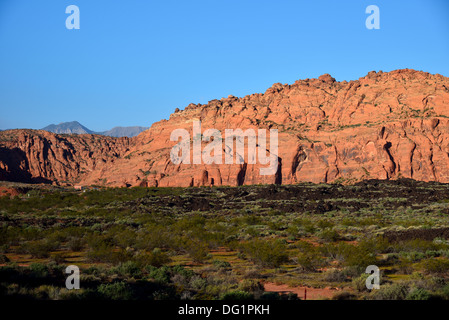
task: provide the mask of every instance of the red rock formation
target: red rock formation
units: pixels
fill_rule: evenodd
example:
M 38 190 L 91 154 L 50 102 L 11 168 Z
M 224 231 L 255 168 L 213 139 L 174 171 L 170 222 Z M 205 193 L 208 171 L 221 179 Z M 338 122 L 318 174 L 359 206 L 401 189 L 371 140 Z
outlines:
M 330 182 L 334 181 L 351 182 L 369 178 L 392 179 L 403 177 L 427 181 L 449 182 L 449 77 L 405 69 L 387 73 L 373 72 L 358 80 L 349 82 L 337 82 L 328 74 L 315 79 L 300 80 L 291 85 L 275 84 L 263 94 L 254 94 L 240 98 L 231 96 L 202 105 L 191 104 L 181 111 L 177 110 L 168 119 L 154 123 L 150 129 L 133 138 L 115 138 L 93 135 L 58 135 L 42 131 L 24 130 L 8 130 L 0 133 L 0 180 L 25 181 L 38 181 L 88 185 L 95 184 L 114 186 L 183 186 L 232 185 L 265 183 Z M 228 165 L 224 164 L 175 164 L 170 161 L 170 150 L 177 142 L 169 141 L 172 130 L 183 128 L 192 133 L 193 120 L 201 120 L 202 132 L 213 127 L 224 133 L 226 129 L 273 128 L 279 131 L 279 165 L 276 175 L 261 176 L 259 170 L 267 165 L 245 163 Z

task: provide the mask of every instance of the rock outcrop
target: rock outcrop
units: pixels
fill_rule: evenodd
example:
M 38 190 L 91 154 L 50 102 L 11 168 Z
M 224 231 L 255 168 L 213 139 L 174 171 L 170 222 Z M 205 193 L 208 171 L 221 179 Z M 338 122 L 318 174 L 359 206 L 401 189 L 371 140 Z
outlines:
M 305 181 L 316 182 L 354 182 L 364 179 L 395 179 L 400 177 L 426 181 L 449 182 L 449 77 L 406 69 L 386 73 L 373 71 L 359 80 L 338 82 L 328 74 L 315 79 L 299 80 L 290 85 L 277 83 L 263 93 L 258 93 L 239 98 L 231 96 L 202 105 L 191 104 L 183 110 L 177 109 L 169 118 L 153 124 L 150 129 L 133 138 L 115 138 L 89 134 L 69 136 L 31 130 L 9 130 L 0 132 L 0 180 L 115 186 L 196 186 L 274 183 L 290 184 Z M 176 129 L 186 129 L 192 136 L 192 125 L 195 120 L 201 121 L 202 132 L 212 128 L 220 130 L 224 138 L 225 129 L 278 129 L 278 162 L 275 175 L 260 175 L 260 168 L 268 166 L 260 163 L 252 164 L 245 156 L 242 164 L 174 164 L 170 157 L 170 151 L 177 141 L 170 141 L 170 135 Z M 202 148 L 210 143 L 202 141 Z

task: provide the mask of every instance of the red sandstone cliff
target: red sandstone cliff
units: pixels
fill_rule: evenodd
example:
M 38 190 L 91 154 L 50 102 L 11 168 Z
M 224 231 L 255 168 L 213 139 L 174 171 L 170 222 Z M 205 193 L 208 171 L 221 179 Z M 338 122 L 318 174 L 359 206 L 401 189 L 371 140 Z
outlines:
M 405 69 L 388 72 L 372 72 L 356 81 L 337 82 L 328 74 L 315 79 L 300 80 L 290 85 L 275 84 L 263 94 L 254 94 L 240 98 L 231 96 L 202 105 L 191 104 L 182 111 L 176 110 L 169 119 L 154 123 L 150 129 L 133 138 L 115 138 L 93 135 L 57 135 L 43 131 L 25 130 L 11 130 L 0 132 L 0 180 L 81 184 L 97 184 L 113 186 L 135 185 L 152 186 L 232 185 L 266 183 L 331 182 L 336 180 L 350 182 L 368 178 L 391 179 L 402 177 L 428 181 L 449 182 L 449 77 Z M 183 128 L 191 132 L 193 120 L 201 120 L 202 131 L 213 128 L 224 131 L 228 128 L 236 129 L 263 128 L 278 129 L 279 143 L 279 163 L 276 175 L 261 176 L 259 172 L 260 164 L 235 164 L 229 165 L 185 164 L 175 165 L 170 160 L 170 149 L 177 143 L 169 140 L 172 130 Z

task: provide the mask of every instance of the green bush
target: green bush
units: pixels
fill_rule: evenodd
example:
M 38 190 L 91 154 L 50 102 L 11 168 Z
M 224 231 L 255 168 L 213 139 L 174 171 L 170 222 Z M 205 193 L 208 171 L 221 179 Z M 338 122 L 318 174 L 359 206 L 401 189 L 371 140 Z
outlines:
M 332 282 L 343 282 L 348 280 L 348 276 L 344 270 L 332 269 L 330 269 L 325 272 L 324 277 L 325 281 Z
M 431 299 L 432 295 L 426 290 L 421 288 L 417 288 L 415 289 L 414 289 L 407 295 L 406 300 L 427 300 Z
M 116 272 L 124 276 L 130 277 L 137 278 L 141 277 L 142 273 L 140 268 L 135 262 L 131 261 L 127 261 L 127 262 L 122 263 L 118 266 L 111 270 Z
M 191 270 L 184 267 L 180 265 L 176 265 L 172 267 L 171 268 L 171 272 L 175 275 L 180 275 L 186 278 L 191 278 L 195 273 Z
M 359 292 L 365 292 L 370 290 L 366 287 L 366 281 L 369 276 L 369 274 L 364 273 L 358 277 L 353 279 L 352 282 L 353 287 Z
M 163 266 L 165 267 L 157 268 L 152 266 L 148 266 L 147 269 L 149 273 L 149 277 L 153 279 L 157 282 L 164 284 L 169 284 L 171 275 L 170 268 Z
M 313 249 L 302 253 L 297 257 L 297 261 L 298 263 L 304 270 L 314 272 L 318 269 L 324 266 L 325 264 L 323 257 L 321 256 L 318 250 Z
M 377 261 L 376 256 L 377 249 L 370 243 L 366 242 L 362 242 L 358 245 L 354 245 L 341 242 L 337 244 L 329 244 L 323 245 L 320 249 L 323 255 L 324 255 L 332 260 L 336 260 L 342 262 L 344 266 L 349 267 L 354 267 L 358 269 L 359 273 L 363 273 L 367 266 L 372 265 L 376 265 Z
M 239 290 L 252 293 L 255 294 L 259 294 L 263 293 L 264 289 L 264 288 L 263 284 L 259 281 L 255 280 L 246 279 L 239 283 Z
M 39 263 L 31 263 L 30 265 L 30 269 L 32 273 L 35 277 L 43 278 L 47 277 L 49 273 L 48 268 L 45 264 Z
M 377 290 L 373 290 L 372 294 L 372 298 L 376 300 L 404 300 L 407 296 L 409 292 L 409 289 L 407 285 L 401 284 L 391 284 L 389 285 L 383 285 Z
M 277 240 L 265 240 L 255 239 L 257 240 L 252 240 L 246 243 L 242 246 L 242 250 L 249 256 L 250 260 L 257 264 L 261 266 L 272 267 L 279 267 L 283 263 L 288 262 L 289 258 L 286 245 L 282 242 Z
M 166 264 L 171 261 L 171 260 L 167 254 L 163 252 L 158 248 L 156 248 L 150 253 L 140 253 L 136 255 L 135 259 L 139 265 L 143 267 L 148 265 L 156 267 L 160 267 Z
M 57 252 L 51 255 L 51 261 L 52 261 L 57 264 L 64 264 L 62 263 L 66 262 L 66 255 L 62 252 Z
M 59 247 L 59 243 L 55 242 L 52 242 L 46 239 L 41 240 L 29 241 L 22 246 L 23 251 L 30 254 L 33 258 L 47 258 L 49 257 L 51 252 L 55 250 Z
M 332 296 L 332 300 L 353 300 L 357 297 L 355 295 L 349 292 L 344 291 L 342 292 L 336 293 L 336 294 Z
M 251 294 L 251 293 L 239 290 L 234 290 L 236 291 L 232 291 L 225 293 L 221 296 L 221 300 L 238 300 L 242 301 L 253 300 L 254 298 L 253 294 Z
M 441 290 L 442 294 L 444 297 L 444 298 L 449 300 L 449 284 L 445 285 Z
M 432 259 L 428 259 L 421 261 L 421 265 L 425 272 L 431 274 L 443 274 L 448 272 L 449 268 L 449 260 L 444 258 L 445 259 L 438 258 L 434 258 Z
M 328 242 L 334 242 L 340 239 L 341 238 L 338 232 L 332 229 L 328 228 L 326 228 L 320 233 L 319 237 L 325 241 Z
M 128 300 L 132 299 L 132 293 L 130 287 L 124 282 L 115 282 L 117 283 L 105 284 L 101 284 L 98 288 L 98 292 L 105 298 L 111 300 Z
M 214 266 L 221 269 L 231 269 L 231 265 L 230 263 L 226 261 L 214 260 L 213 263 Z
M 207 247 L 203 244 L 196 243 L 190 242 L 186 247 L 185 249 L 194 262 L 202 263 L 209 258 L 209 252 Z
M 80 251 L 84 248 L 84 240 L 80 238 L 72 238 L 68 241 L 67 245 L 70 250 L 75 252 Z

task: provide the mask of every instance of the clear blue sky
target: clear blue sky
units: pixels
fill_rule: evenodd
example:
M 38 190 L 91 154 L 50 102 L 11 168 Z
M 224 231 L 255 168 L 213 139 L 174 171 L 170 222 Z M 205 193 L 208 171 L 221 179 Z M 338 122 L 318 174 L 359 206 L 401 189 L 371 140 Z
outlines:
M 77 120 L 92 130 L 101 131 L 118 125 L 127 126 L 133 125 L 150 126 L 153 122 L 169 117 L 176 107 L 182 109 L 190 103 L 203 103 L 231 95 L 242 96 L 256 92 L 263 92 L 275 82 L 292 83 L 298 79 L 312 78 L 328 72 L 338 80 L 354 80 L 373 70 L 389 71 L 401 68 L 411 68 L 449 76 L 449 1 L 445 0 L 313 0 L 276 1 L 248 0 L 160 1 L 138 0 L 119 1 L 115 0 L 0 0 L 0 129 L 15 128 L 41 128 L 49 124 Z M 368 30 L 365 26 L 365 9 L 370 3 L 380 7 L 381 30 Z M 81 30 L 67 30 L 65 8 L 70 4 L 78 5 L 81 15 Z

